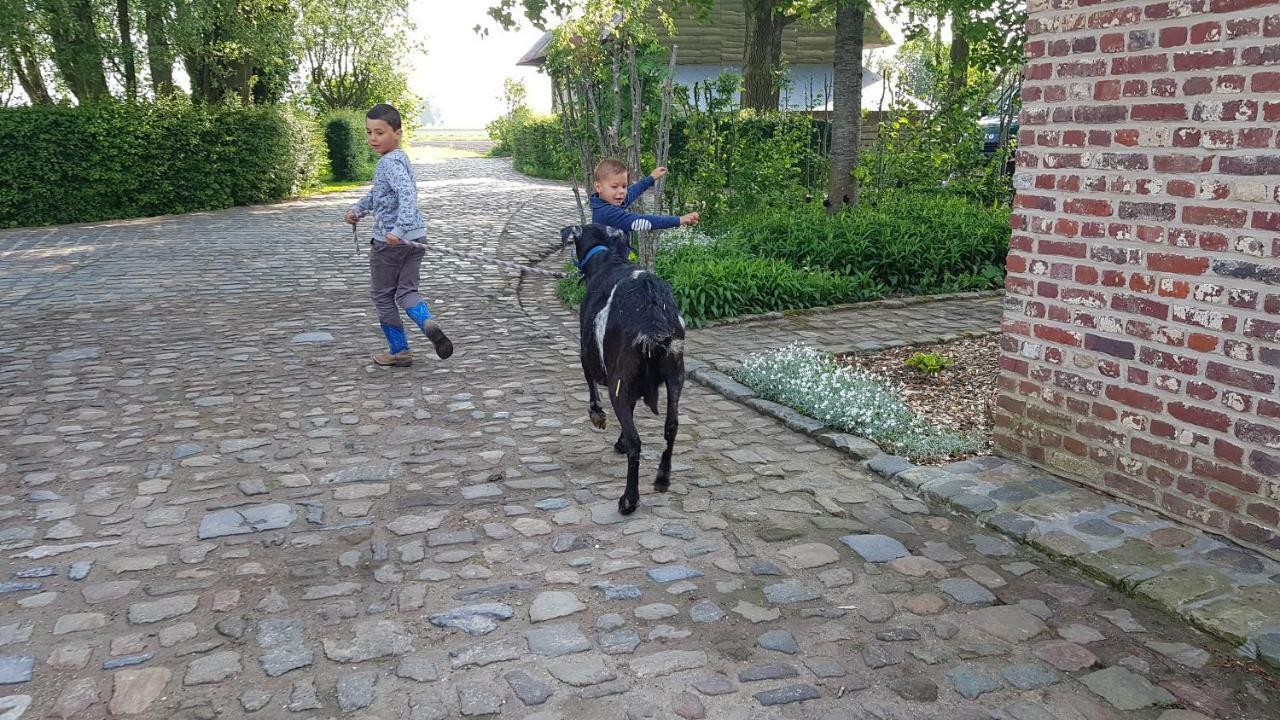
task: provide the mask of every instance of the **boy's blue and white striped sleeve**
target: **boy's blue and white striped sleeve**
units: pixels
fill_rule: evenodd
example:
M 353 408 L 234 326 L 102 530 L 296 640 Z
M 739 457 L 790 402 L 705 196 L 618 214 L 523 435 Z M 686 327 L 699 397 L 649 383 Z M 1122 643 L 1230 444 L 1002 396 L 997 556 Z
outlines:
M 616 206 L 609 206 L 595 208 L 593 214 L 593 222 L 604 224 L 627 231 L 635 231 L 676 228 L 681 224 L 679 216 L 655 215 L 648 215 L 632 213 Z
M 645 178 L 631 185 L 628 189 L 623 205 L 625 207 L 629 206 L 641 195 L 655 184 L 655 179 L 651 176 L 646 176 Z

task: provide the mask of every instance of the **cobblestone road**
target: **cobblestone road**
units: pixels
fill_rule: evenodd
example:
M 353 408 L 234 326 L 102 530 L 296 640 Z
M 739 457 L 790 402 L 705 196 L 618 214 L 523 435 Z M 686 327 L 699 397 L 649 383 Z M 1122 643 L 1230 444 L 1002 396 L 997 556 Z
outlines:
M 1220 654 L 1215 643 L 958 519 L 938 516 L 808 439 L 692 384 L 687 388 L 672 493 L 643 495 L 639 512 L 623 520 L 614 510 L 625 467 L 587 421 L 572 315 L 552 303 L 547 287 L 519 289 L 511 277 L 459 259 L 430 256 L 422 286 L 459 348 L 446 364 L 420 357 L 414 369 L 375 370 L 364 359 L 379 344 L 364 271 L 339 220 L 347 195 L 181 217 L 0 233 L 0 718 L 365 718 L 426 720 L 492 715 L 515 718 L 806 718 L 830 720 L 1057 720 L 1263 718 L 1270 685 Z M 431 241 L 528 262 L 544 256 L 574 213 L 567 190 L 518 177 L 502 161 L 468 160 L 418 168 Z M 646 471 L 653 473 L 658 422 L 645 419 Z

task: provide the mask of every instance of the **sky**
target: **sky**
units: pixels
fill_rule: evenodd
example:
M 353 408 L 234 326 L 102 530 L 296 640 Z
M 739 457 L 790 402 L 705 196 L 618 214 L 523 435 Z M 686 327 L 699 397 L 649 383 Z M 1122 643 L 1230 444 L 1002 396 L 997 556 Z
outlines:
M 524 80 L 529 93 L 529 106 L 546 113 L 551 107 L 549 80 L 533 68 L 516 67 L 515 62 L 541 37 L 542 32 L 527 26 L 512 32 L 501 30 L 484 12 L 490 4 L 484 0 L 415 0 L 411 7 L 411 16 L 426 47 L 426 56 L 413 58 L 409 82 L 411 90 L 420 96 L 429 99 L 442 119 L 441 127 L 456 129 L 480 129 L 503 112 L 501 97 L 504 79 L 510 77 Z M 478 22 L 490 28 L 488 37 L 480 37 L 472 30 Z

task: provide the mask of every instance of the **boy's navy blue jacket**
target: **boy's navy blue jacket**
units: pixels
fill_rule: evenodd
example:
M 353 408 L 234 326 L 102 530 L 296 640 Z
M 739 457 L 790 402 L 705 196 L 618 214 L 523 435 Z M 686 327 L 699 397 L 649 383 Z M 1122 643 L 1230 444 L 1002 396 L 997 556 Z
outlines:
M 626 232 L 628 239 L 632 230 L 667 229 L 678 227 L 681 219 L 677 216 L 659 215 L 648 215 L 633 213 L 626 210 L 637 198 L 654 185 L 655 181 L 652 176 L 647 176 L 629 187 L 622 206 L 616 206 L 601 199 L 597 193 L 593 193 L 589 199 L 592 212 L 592 222 L 616 228 Z

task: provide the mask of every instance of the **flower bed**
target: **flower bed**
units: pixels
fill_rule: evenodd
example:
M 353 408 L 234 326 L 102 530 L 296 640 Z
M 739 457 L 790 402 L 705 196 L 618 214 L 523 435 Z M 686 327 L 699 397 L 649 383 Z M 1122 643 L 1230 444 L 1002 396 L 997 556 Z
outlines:
M 870 439 L 889 452 L 905 456 L 917 463 L 941 461 L 975 454 L 983 445 L 977 437 L 942 427 L 917 414 L 903 399 L 902 388 L 866 370 L 852 367 L 827 354 L 798 343 L 782 349 L 750 356 L 732 373 L 735 379 L 751 388 L 763 398 L 791 407 L 835 429 Z
M 910 410 L 932 424 L 980 439 L 979 452 L 987 453 L 991 446 L 992 414 L 999 371 L 999 335 L 993 334 L 947 342 L 838 357 L 839 363 L 868 372 L 901 389 L 902 400 Z M 916 354 L 937 356 L 951 361 L 951 365 L 938 373 L 926 374 L 906 364 Z

